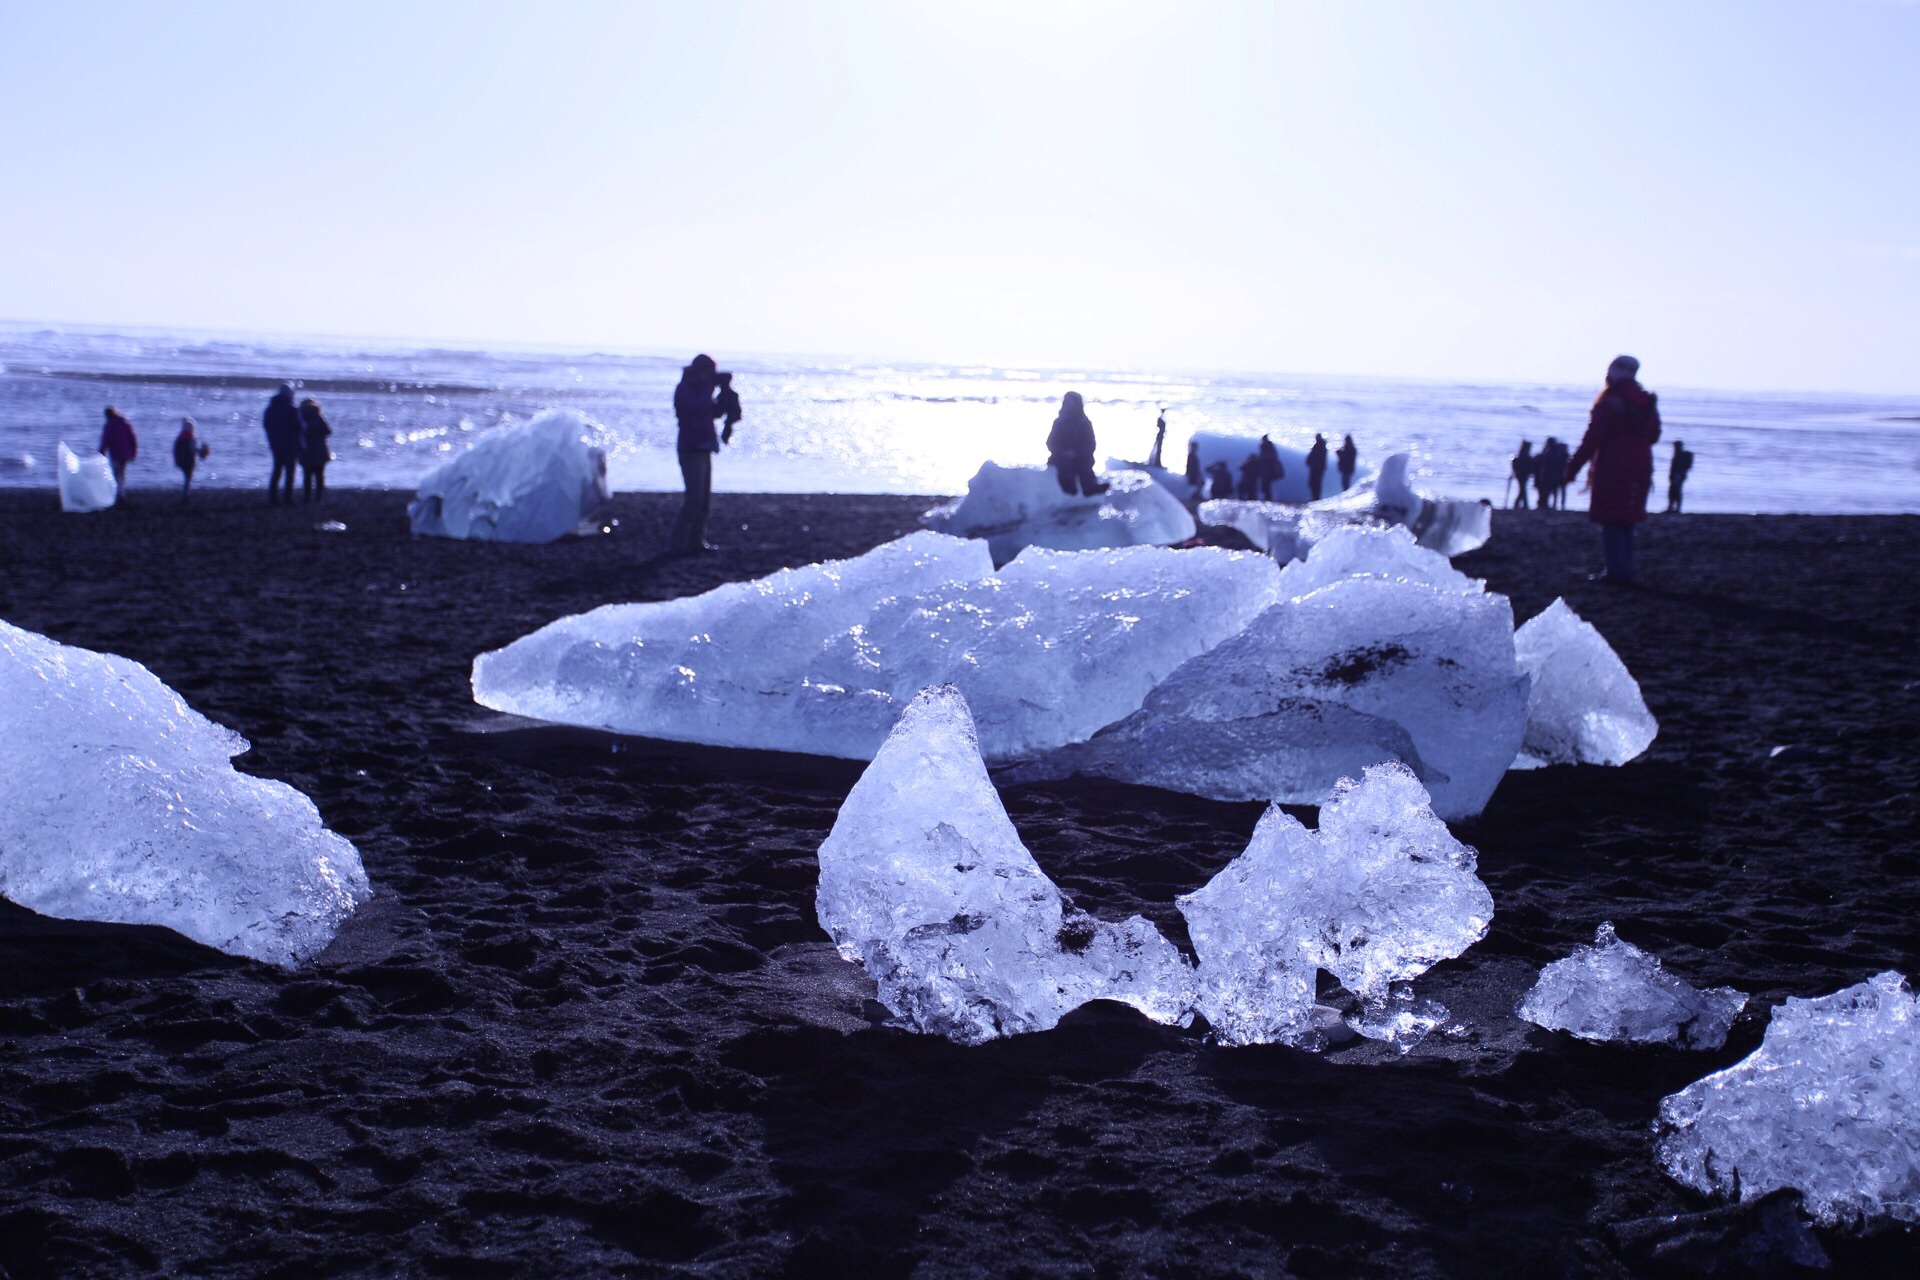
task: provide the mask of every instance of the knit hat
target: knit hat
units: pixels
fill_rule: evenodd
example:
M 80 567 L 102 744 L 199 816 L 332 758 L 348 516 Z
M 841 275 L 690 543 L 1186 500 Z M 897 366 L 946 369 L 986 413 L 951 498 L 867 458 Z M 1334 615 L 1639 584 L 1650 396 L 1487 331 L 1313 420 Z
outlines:
M 1634 380 L 1641 364 L 1637 359 L 1629 355 L 1620 355 L 1615 358 L 1608 367 L 1606 378 L 1609 383 Z

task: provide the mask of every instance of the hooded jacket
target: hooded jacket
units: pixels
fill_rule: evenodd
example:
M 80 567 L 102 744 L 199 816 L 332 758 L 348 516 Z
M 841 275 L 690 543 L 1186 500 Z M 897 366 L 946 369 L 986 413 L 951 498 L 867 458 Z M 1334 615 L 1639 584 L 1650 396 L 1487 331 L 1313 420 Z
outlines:
M 1570 485 L 1583 465 L 1591 461 L 1592 496 L 1589 506 L 1589 521 L 1604 524 L 1632 524 L 1643 520 L 1653 473 L 1652 447 L 1660 436 L 1661 424 L 1655 396 L 1633 381 L 1610 384 L 1594 401 L 1586 434 L 1567 465 L 1564 482 Z
M 725 411 L 716 404 L 716 367 L 710 358 L 700 356 L 683 369 L 681 378 L 674 391 L 673 402 L 678 426 L 677 449 L 683 452 L 719 452 L 720 446 L 712 423 Z
M 282 387 L 270 400 L 263 414 L 263 426 L 271 454 L 276 462 L 293 463 L 300 452 L 302 435 L 301 422 L 291 389 Z

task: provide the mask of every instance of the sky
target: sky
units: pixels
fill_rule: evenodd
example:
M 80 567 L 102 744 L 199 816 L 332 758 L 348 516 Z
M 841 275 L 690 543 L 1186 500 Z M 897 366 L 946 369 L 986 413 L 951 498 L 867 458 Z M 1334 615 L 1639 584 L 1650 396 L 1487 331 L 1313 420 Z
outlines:
M 1131 0 L 887 3 L 233 3 L 0 0 L 0 318 L 22 321 L 739 355 L 782 352 L 956 362 L 1591 382 L 1618 351 L 1640 356 L 1650 383 L 1737 389 L 1920 390 L 1920 5 L 1892 0 L 1662 0 L 1658 3 L 1144 3 Z

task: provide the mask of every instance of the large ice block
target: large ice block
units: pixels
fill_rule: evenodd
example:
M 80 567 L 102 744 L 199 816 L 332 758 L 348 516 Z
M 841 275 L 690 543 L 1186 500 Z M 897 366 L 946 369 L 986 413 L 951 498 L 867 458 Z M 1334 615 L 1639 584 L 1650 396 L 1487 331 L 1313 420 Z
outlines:
M 162 925 L 223 952 L 293 966 L 322 950 L 370 888 L 353 844 L 325 828 L 308 797 L 281 782 L 239 774 L 228 759 L 249 749 L 244 738 L 203 718 L 138 662 L 65 645 L 0 621 L 0 854 L 0 895 L 40 913 L 61 918 Z
M 1407 527 L 1421 546 L 1449 557 L 1483 546 L 1491 532 L 1491 507 L 1482 502 L 1440 498 L 1417 490 L 1410 479 L 1411 457 L 1404 452 L 1387 456 L 1376 476 L 1357 482 L 1343 494 L 1301 507 L 1268 504 L 1272 509 L 1264 513 L 1269 547 L 1279 562 L 1304 558 L 1312 546 L 1336 529 L 1352 525 L 1390 525 Z M 1210 504 L 1203 504 L 1200 518 L 1209 521 Z M 1238 520 L 1253 523 L 1253 513 L 1241 512 Z
M 1504 596 L 1387 577 L 1347 577 L 1264 611 L 1240 633 L 1183 664 L 1150 692 L 1140 710 L 1081 743 L 1065 747 L 1015 768 L 1011 780 L 1026 781 L 1085 773 L 1221 799 L 1317 804 L 1327 800 L 1339 780 L 1387 759 L 1407 764 L 1431 792 L 1433 810 L 1446 820 L 1472 816 L 1482 809 L 1517 752 L 1525 729 L 1528 681 L 1514 661 L 1511 609 Z
M 1246 850 L 1201 889 L 1178 898 L 1197 955 L 1196 1004 L 1220 1040 L 1228 1044 L 1283 1043 L 1315 1048 L 1321 1038 L 1312 1018 L 1317 970 L 1326 969 L 1362 1002 L 1362 1011 L 1349 1022 L 1360 1033 L 1409 1047 L 1446 1012 L 1428 1002 L 1416 1005 L 1402 987 L 1441 960 L 1459 955 L 1485 934 L 1494 910 L 1491 895 L 1476 875 L 1476 856 L 1435 817 L 1417 778 L 1402 765 L 1368 767 L 1359 781 L 1343 780 L 1320 811 L 1318 832 L 1310 832 L 1276 805 L 1262 817 Z
M 610 501 L 604 428 L 571 410 L 545 410 L 526 423 L 498 427 L 481 435 L 469 450 L 450 459 L 424 478 L 408 511 L 413 533 L 465 539 L 544 543 L 560 538 L 600 511 Z
M 1638 684 L 1606 640 L 1559 598 L 1544 611 L 1517 629 L 1515 636 L 1516 659 L 1532 679 L 1526 733 L 1516 768 L 1578 763 L 1621 765 L 1643 753 L 1655 738 L 1658 725 L 1644 702 Z
M 1159 1022 L 1183 1024 L 1191 1019 L 1191 971 L 1177 950 L 1141 916 L 1114 924 L 1072 910 L 1020 840 L 987 775 L 965 699 L 955 688 L 928 689 L 915 698 L 848 796 L 819 852 L 818 917 L 844 958 L 861 963 L 878 985 L 880 1000 L 907 1026 L 968 1044 L 1051 1027 L 1072 1009 L 1096 997 L 1121 1001 Z
M 1484 592 L 1484 581 L 1470 578 L 1453 568 L 1447 557 L 1419 545 L 1412 532 L 1403 526 L 1351 525 L 1331 530 L 1311 547 L 1304 558 L 1287 563 L 1279 575 L 1281 596 L 1293 599 L 1349 577 L 1370 576 L 1423 584 L 1442 591 L 1469 594 Z
M 1659 1113 L 1658 1159 L 1671 1177 L 1701 1192 L 1751 1200 L 1783 1186 L 1800 1190 L 1810 1213 L 1827 1225 L 1858 1224 L 1883 1218 L 1909 1224 L 1920 1222 L 1920 1010 L 1901 973 L 1889 971 L 1825 997 L 1787 1000 L 1774 1012 L 1760 1047 L 1745 1059 L 1662 1100 Z
M 1748 996 L 1732 988 L 1698 989 L 1662 969 L 1659 959 L 1618 938 L 1610 921 L 1600 924 L 1592 945 L 1579 947 L 1568 957 L 1545 966 L 1517 1009 L 1519 1017 L 1551 1030 L 1561 1030 L 1585 1040 L 1672 1044 L 1687 1049 L 1711 1050 L 1720 1048 Z
M 62 510 L 66 512 L 91 512 L 113 507 L 117 496 L 117 485 L 107 458 L 96 452 L 77 454 L 63 441 L 56 446 L 56 480 Z
M 1109 492 L 1094 496 L 1063 493 L 1051 468 L 1007 466 L 987 461 L 969 482 L 967 495 L 929 511 L 921 518 L 929 528 L 953 535 L 986 539 L 996 563 L 1004 563 L 1027 546 L 1064 550 L 1084 550 L 1142 545 L 1168 545 L 1191 539 L 1197 530 L 1191 515 L 1178 499 L 1144 473 L 1123 471 L 1108 474 Z

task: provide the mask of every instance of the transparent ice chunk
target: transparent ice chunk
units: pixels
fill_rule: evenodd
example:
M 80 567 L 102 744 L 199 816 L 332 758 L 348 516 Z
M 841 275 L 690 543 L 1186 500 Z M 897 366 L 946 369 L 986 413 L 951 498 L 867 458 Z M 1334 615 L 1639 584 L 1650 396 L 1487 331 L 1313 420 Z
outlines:
M 413 533 L 465 539 L 540 543 L 558 539 L 598 513 L 610 500 L 605 429 L 572 410 L 549 409 L 525 423 L 500 426 L 481 434 L 468 451 L 457 455 L 425 476 L 408 511 Z
M 1330 531 L 1311 548 L 1303 559 L 1286 564 L 1279 577 L 1282 596 L 1294 599 L 1351 576 L 1372 576 L 1423 584 L 1442 591 L 1470 594 L 1484 592 L 1484 582 L 1459 573 L 1445 556 L 1420 546 L 1409 529 L 1400 526 L 1349 525 Z
M 117 495 L 117 486 L 108 459 L 97 452 L 77 453 L 63 441 L 56 446 L 56 479 L 62 512 L 93 512 L 114 506 Z
M 1010 467 L 987 461 L 969 482 L 968 495 L 925 513 L 922 522 L 935 531 L 987 540 L 996 562 L 1005 562 L 1027 546 L 1064 550 L 1083 550 L 1141 545 L 1168 545 L 1192 539 L 1197 529 L 1186 506 L 1144 472 L 1116 471 L 1105 476 L 1108 492 L 1091 496 L 1063 492 L 1051 467 Z
M 1622 765 L 1644 752 L 1657 735 L 1657 723 L 1645 704 L 1639 686 L 1607 641 L 1559 598 L 1515 632 L 1516 660 L 1532 679 L 1525 739 L 1515 767 L 1528 768 L 1552 764 Z
M 1672 1044 L 1687 1049 L 1712 1050 L 1722 1046 L 1737 1014 L 1746 1006 L 1747 994 L 1725 987 L 1702 991 L 1663 970 L 1658 959 L 1617 937 L 1610 921 L 1600 924 L 1592 945 L 1579 947 L 1569 956 L 1546 966 L 1518 1006 L 1519 1017 L 1548 1029 L 1565 1031 L 1585 1040 Z

